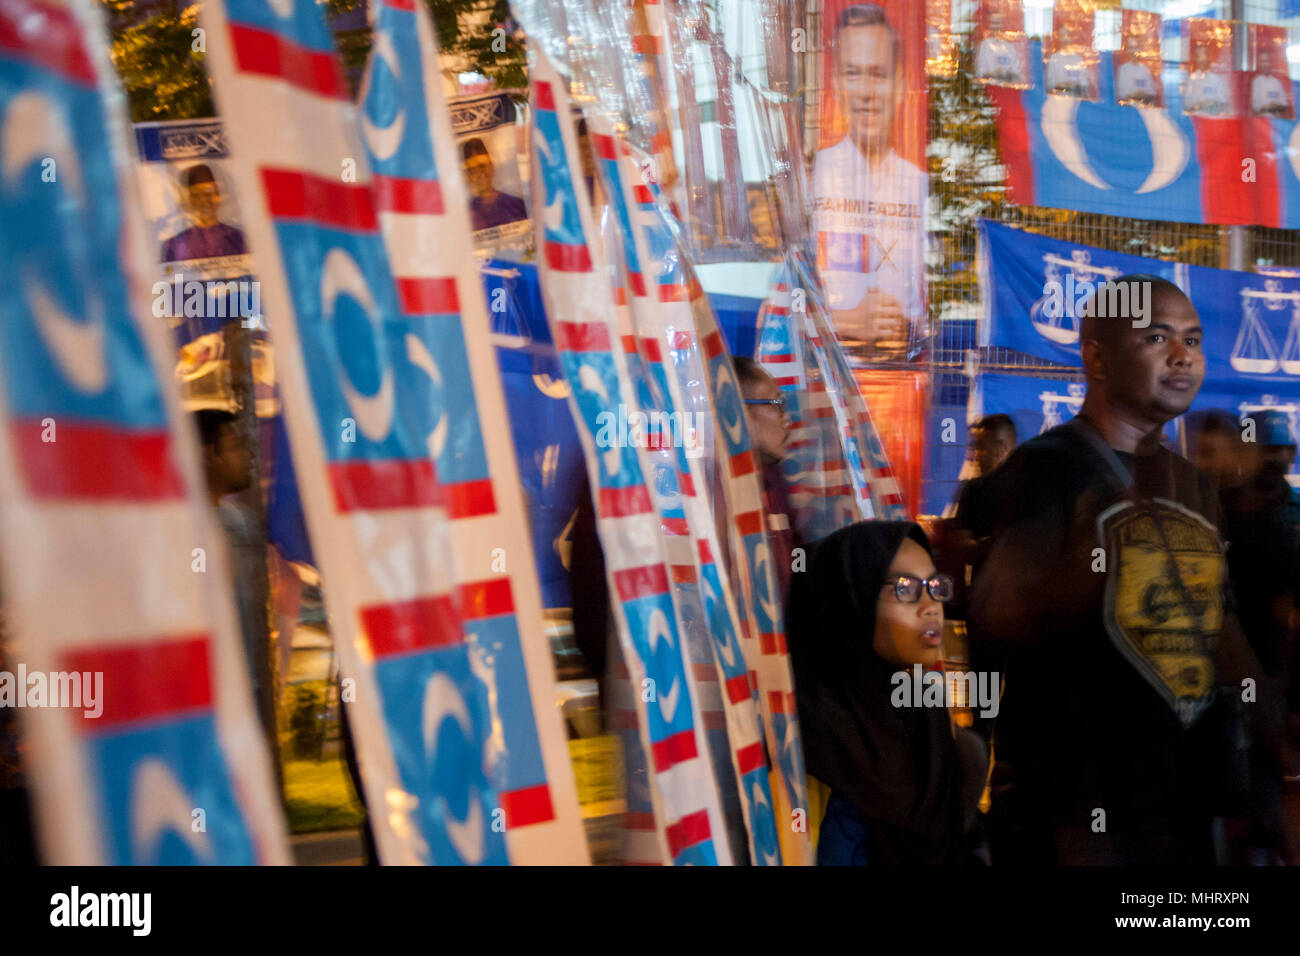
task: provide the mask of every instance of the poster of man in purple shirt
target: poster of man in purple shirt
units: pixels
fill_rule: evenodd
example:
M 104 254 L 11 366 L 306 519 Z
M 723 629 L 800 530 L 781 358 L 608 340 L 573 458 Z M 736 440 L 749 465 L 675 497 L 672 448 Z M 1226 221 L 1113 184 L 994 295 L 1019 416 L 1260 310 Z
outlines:
M 163 241 L 160 261 L 169 262 L 243 254 L 247 251 L 243 230 L 219 221 L 219 211 L 224 198 L 221 187 L 208 164 L 200 163 L 181 171 L 178 184 L 182 203 L 192 223 L 189 227 Z

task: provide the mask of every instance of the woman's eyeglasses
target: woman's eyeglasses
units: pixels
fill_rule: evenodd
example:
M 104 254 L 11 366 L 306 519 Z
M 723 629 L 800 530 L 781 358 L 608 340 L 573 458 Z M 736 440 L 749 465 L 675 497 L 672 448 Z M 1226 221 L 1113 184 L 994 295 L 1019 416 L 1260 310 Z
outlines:
M 954 595 L 954 581 L 949 575 L 939 574 L 926 580 L 910 575 L 896 575 L 882 586 L 892 589 L 898 600 L 904 603 L 919 603 L 923 589 L 928 591 L 931 598 L 939 602 L 948 602 Z
M 773 399 L 743 399 L 745 405 L 772 406 L 783 412 L 786 410 L 786 401 L 783 397 Z

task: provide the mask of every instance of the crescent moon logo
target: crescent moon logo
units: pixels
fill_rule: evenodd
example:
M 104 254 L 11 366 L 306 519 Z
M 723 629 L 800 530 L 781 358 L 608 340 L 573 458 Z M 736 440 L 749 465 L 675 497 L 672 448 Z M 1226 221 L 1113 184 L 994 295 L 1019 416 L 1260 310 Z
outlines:
M 656 609 L 652 614 L 648 623 L 650 653 L 653 655 L 658 644 L 662 641 L 666 643 L 672 648 L 673 644 L 666 617 L 661 610 Z M 667 724 L 672 724 L 680 697 L 681 687 L 675 673 L 672 683 L 668 691 L 659 695 L 658 700 L 660 712 Z
M 1300 180 L 1300 122 L 1293 127 L 1288 141 L 1286 149 L 1291 167 L 1295 176 Z
M 1089 163 L 1077 130 L 1077 112 L 1080 101 L 1076 98 L 1056 95 L 1048 95 L 1043 108 L 1040 126 L 1043 134 L 1054 155 L 1075 176 L 1097 189 L 1107 190 L 1112 188 L 1098 176 Z
M 64 189 L 78 210 L 85 210 L 85 189 L 77 153 L 60 107 L 43 94 L 25 91 L 13 99 L 5 115 L 0 137 L 0 154 L 5 182 L 11 184 L 19 180 L 36 160 L 53 159 Z M 90 284 L 83 284 L 86 296 L 86 321 L 79 321 L 64 311 L 32 272 L 24 270 L 21 282 L 24 298 L 34 314 L 36 327 L 68 382 L 84 393 L 99 393 L 107 386 L 108 370 L 104 358 L 105 335 L 103 306 Z M 70 236 L 78 245 L 78 267 L 88 260 L 81 245 L 85 234 L 79 230 Z
M 1145 125 L 1151 142 L 1154 156 L 1152 171 L 1135 193 L 1140 194 L 1157 191 L 1175 182 L 1181 175 L 1190 157 L 1190 147 L 1181 130 L 1170 118 L 1167 110 L 1150 107 L 1136 107 Z
M 770 840 L 771 833 L 766 825 L 760 825 L 772 817 L 772 809 L 767 800 L 760 782 L 756 779 L 751 789 L 751 812 L 755 835 L 755 843 L 761 854 L 765 865 L 777 865 L 779 858 L 777 847 Z M 773 830 L 775 822 L 773 819 Z
M 292 18 L 294 11 L 294 0 L 267 0 L 267 2 L 274 12 L 282 19 L 288 19 Z
M 736 662 L 735 649 L 732 642 L 729 628 L 724 627 L 715 630 L 715 642 L 724 664 L 724 670 L 729 671 L 733 668 Z M 701 575 L 701 582 L 703 586 L 703 593 L 704 605 L 707 617 L 712 620 L 718 602 L 717 597 L 710 580 L 707 576 Z
M 777 609 L 770 592 L 769 583 L 770 574 L 767 569 L 770 559 L 766 543 L 761 538 L 755 548 L 755 587 L 762 606 L 770 622 L 774 624 L 778 619 Z
M 349 253 L 335 246 L 327 254 L 322 271 L 321 290 L 323 320 L 327 323 L 333 322 L 336 298 L 345 293 L 359 303 L 370 321 L 373 333 L 372 341 L 378 351 L 381 338 L 376 327 L 374 300 L 359 267 Z M 374 396 L 365 397 L 354 388 L 344 368 L 340 386 L 363 434 L 372 441 L 380 442 L 389 434 L 394 404 L 394 385 L 388 369 L 384 370 L 379 388 Z
M 730 446 L 733 450 L 740 445 L 742 437 L 742 428 L 736 389 L 733 382 L 722 373 L 716 379 L 714 400 Z
M 213 853 L 208 833 L 194 831 L 192 824 L 193 801 L 165 764 L 157 758 L 142 760 L 134 771 L 131 790 L 131 808 L 132 856 L 138 862 L 151 861 L 156 858 L 157 843 L 165 832 L 170 831 L 180 838 L 199 860 L 212 860 Z
M 376 32 L 372 54 L 367 64 L 358 98 L 363 105 L 361 116 L 362 129 L 368 145 L 377 159 L 386 160 L 393 156 L 400 147 L 403 138 L 406 119 L 406 108 L 400 105 L 392 122 L 382 128 L 375 125 L 371 119 L 371 111 L 368 105 L 375 68 L 381 59 L 393 76 L 393 95 L 401 83 L 401 74 L 398 57 L 392 43 L 391 35 L 385 32 Z
M 440 399 L 445 392 L 444 381 L 434 358 L 420 338 L 413 333 L 408 333 L 406 337 L 407 355 L 412 364 L 426 373 L 432 381 Z M 427 447 L 433 459 L 438 461 L 445 447 L 448 431 L 448 417 L 445 403 L 440 402 L 439 420 L 427 440 Z
M 589 364 L 581 364 L 578 370 L 578 385 L 582 390 L 593 394 L 599 397 L 601 406 L 608 408 L 610 402 L 610 398 L 604 382 L 597 370 Z M 621 463 L 621 455 L 616 442 L 600 452 L 603 467 L 607 475 L 613 476 L 619 474 Z
M 437 738 L 440 727 L 447 718 L 453 718 L 467 740 L 472 736 L 472 725 L 464 702 L 454 682 L 444 673 L 435 672 L 426 684 L 422 709 L 422 727 L 424 748 L 430 767 L 435 767 L 437 762 Z M 458 819 L 444 806 L 446 832 L 458 855 L 467 863 L 472 865 L 481 862 L 485 854 L 485 839 L 482 810 L 478 800 L 478 789 L 470 785 L 468 807 L 465 819 Z M 439 800 L 445 804 L 445 798 L 440 796 Z

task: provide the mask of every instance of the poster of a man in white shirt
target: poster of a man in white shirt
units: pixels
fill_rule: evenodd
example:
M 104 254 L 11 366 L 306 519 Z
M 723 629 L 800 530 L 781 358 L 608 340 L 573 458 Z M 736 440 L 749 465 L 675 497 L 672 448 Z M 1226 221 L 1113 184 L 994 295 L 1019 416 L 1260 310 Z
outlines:
M 895 152 L 894 128 L 905 87 L 899 35 L 879 5 L 858 4 L 845 8 L 836 21 L 831 43 L 833 61 L 830 86 L 847 125 L 844 137 L 816 154 L 813 176 L 813 224 L 817 239 L 818 261 L 838 336 L 856 360 L 883 361 L 911 359 L 920 353 L 927 335 L 924 289 L 928 174 Z
M 992 84 L 1023 88 L 1029 85 L 1027 65 L 1027 40 L 1019 24 L 1011 22 L 1002 8 L 1003 0 L 994 0 L 986 5 L 986 24 L 977 45 L 975 72 L 976 79 Z
M 1192 67 L 1186 78 L 1183 95 L 1183 104 L 1185 113 L 1212 116 L 1228 116 L 1232 114 L 1229 85 L 1225 67 L 1215 62 L 1213 46 L 1204 40 L 1198 41 L 1197 35 L 1192 33 Z
M 1075 0 L 1058 0 L 1053 12 L 1053 33 L 1045 39 L 1044 46 L 1047 54 L 1044 82 L 1047 93 L 1092 99 L 1097 97 L 1097 55 L 1093 47 L 1093 5 Z
M 1123 14 L 1121 48 L 1116 57 L 1115 82 L 1116 100 L 1121 104 L 1145 106 L 1163 106 L 1163 94 L 1160 75 L 1160 48 L 1161 18 L 1156 14 L 1125 9 Z
M 1258 49 L 1257 56 L 1256 72 L 1252 79 L 1250 90 L 1250 99 L 1251 109 L 1254 114 L 1266 116 L 1289 117 L 1291 113 L 1291 105 L 1288 93 L 1289 77 L 1285 83 L 1277 73 L 1273 50 L 1267 46 L 1263 46 Z

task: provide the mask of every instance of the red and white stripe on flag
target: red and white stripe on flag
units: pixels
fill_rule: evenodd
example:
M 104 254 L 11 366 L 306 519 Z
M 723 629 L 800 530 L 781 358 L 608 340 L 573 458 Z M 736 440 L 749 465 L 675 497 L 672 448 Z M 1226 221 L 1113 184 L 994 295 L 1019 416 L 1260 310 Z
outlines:
M 547 811 L 535 791 L 509 803 L 487 780 L 495 715 L 487 685 L 495 662 L 466 642 L 461 618 L 473 614 L 481 627 L 508 614 L 515 605 L 507 582 L 456 583 L 451 563 L 447 494 L 430 451 L 426 371 L 420 366 L 431 332 L 410 321 L 388 263 L 358 123 L 323 14 L 315 4 L 212 0 L 201 11 L 209 36 L 207 65 L 219 106 L 224 104 L 234 172 L 245 206 L 249 244 L 258 258 L 264 308 L 276 353 L 286 420 L 312 544 L 320 567 L 379 858 L 386 863 L 504 864 L 509 861 L 503 825 Z M 455 502 L 482 502 L 471 494 Z
M 718 562 L 722 553 L 713 514 L 704 492 L 708 482 L 702 464 L 705 434 L 696 434 L 692 448 L 683 447 L 688 423 L 694 427 L 675 368 L 670 371 L 668 359 L 680 364 L 685 353 L 698 363 L 690 302 L 677 293 L 672 267 L 652 255 L 663 237 L 652 234 L 639 207 L 654 201 L 626 144 L 616 139 L 606 114 L 594 109 L 587 116 L 597 168 L 623 229 L 606 243 L 632 289 L 627 317 L 635 322 L 629 337 L 650 380 L 646 391 L 663 404 L 656 410 L 681 428 L 672 465 L 677 472 L 655 481 L 680 494 L 680 528 L 662 523 L 676 532 L 669 538 L 675 577 L 690 578 L 682 593 L 700 606 L 696 618 L 706 631 L 713 669 L 701 686 L 726 729 L 730 758 L 749 839 L 750 860 L 759 865 L 780 865 L 781 856 L 762 732 L 741 639 L 740 619 L 728 578 Z
M 593 215 L 580 172 L 572 113 L 565 83 L 538 45 L 529 46 L 533 139 L 532 187 L 544 302 L 565 376 L 591 482 L 619 640 L 633 682 L 641 743 L 648 757 L 650 790 L 662 863 L 728 864 L 731 860 L 717 790 L 687 671 L 685 650 L 670 587 L 670 565 L 661 537 L 660 518 L 647 483 L 651 470 L 646 450 L 627 442 L 597 442 L 602 425 L 640 407 L 618 333 L 609 275 L 594 243 Z
M 432 428 L 434 461 L 447 497 L 454 573 L 459 593 L 499 593 L 507 600 L 503 606 L 477 608 L 477 602 L 461 603 L 466 642 L 495 660 L 492 695 L 503 732 L 493 735 L 491 782 L 502 795 L 510 859 L 515 864 L 582 864 L 589 858 L 563 720 L 559 711 L 551 652 L 543 626 L 542 600 L 489 319 L 473 249 L 468 196 L 442 84 L 437 45 L 428 11 L 418 4 L 389 2 L 379 5 L 372 19 L 375 37 L 360 96 L 361 128 L 372 168 L 377 216 L 407 321 L 430 330 L 417 358 L 430 377 L 440 422 Z M 370 115 L 372 105 L 396 103 L 396 113 Z M 427 126 L 412 119 L 417 113 L 427 118 Z
M 4 188 L 0 192 L 0 246 L 9 285 L 0 291 L 7 310 L 0 331 L 0 545 L 5 609 L 14 653 L 7 658 L 27 675 L 17 686 L 43 860 L 55 864 L 285 864 L 289 859 L 281 810 L 238 636 L 226 548 L 204 490 L 193 424 L 182 418 L 173 383 L 174 355 L 150 304 L 151 265 L 127 145 L 129 140 L 100 10 L 90 1 L 6 0 L 0 10 L 0 130 L 5 144 Z

